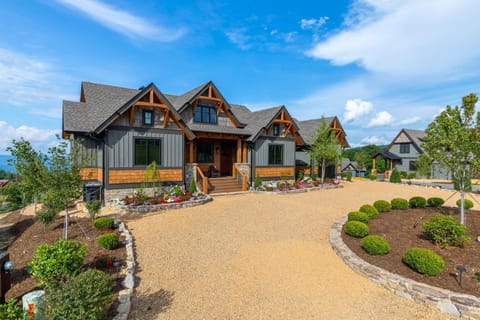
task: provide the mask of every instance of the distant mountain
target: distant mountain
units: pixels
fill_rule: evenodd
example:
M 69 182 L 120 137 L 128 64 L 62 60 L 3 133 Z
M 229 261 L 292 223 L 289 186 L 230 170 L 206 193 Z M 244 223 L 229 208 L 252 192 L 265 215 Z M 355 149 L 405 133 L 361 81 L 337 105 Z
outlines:
M 0 155 L 0 170 L 3 170 L 7 172 L 13 172 L 14 170 L 14 168 L 8 165 L 7 161 L 12 158 L 11 157 L 10 155 Z

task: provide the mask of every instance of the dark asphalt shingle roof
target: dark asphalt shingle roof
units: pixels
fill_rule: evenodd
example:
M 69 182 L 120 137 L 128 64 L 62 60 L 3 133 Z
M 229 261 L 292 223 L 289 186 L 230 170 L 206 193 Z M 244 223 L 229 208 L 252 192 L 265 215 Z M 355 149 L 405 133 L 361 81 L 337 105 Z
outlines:
M 315 137 L 317 130 L 321 127 L 324 122 L 328 126 L 330 126 L 335 118 L 336 117 L 325 117 L 323 118 L 315 119 L 300 121 L 296 121 L 300 129 L 300 132 L 307 144 L 311 144 L 315 142 Z
M 403 128 L 404 131 L 407 135 L 417 147 L 421 150 L 423 150 L 421 146 L 423 143 L 423 139 L 426 135 L 426 132 L 422 130 L 404 129 Z

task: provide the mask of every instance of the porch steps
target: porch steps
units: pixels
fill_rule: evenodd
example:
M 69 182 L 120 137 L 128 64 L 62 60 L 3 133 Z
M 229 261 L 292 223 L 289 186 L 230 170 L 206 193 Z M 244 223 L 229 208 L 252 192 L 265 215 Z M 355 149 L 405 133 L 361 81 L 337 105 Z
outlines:
M 242 188 L 235 178 L 229 177 L 221 177 L 219 178 L 209 178 L 209 193 L 212 194 L 224 193 L 241 192 Z

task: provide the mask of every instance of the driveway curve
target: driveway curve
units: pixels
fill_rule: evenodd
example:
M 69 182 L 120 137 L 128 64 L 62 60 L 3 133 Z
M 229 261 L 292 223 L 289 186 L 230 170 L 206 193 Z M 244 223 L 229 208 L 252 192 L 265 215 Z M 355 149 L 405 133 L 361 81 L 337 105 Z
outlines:
M 279 195 L 255 193 L 218 197 L 206 205 L 146 216 L 126 222 L 135 240 L 135 249 L 138 265 L 137 280 L 130 319 L 349 319 L 453 319 L 435 310 L 394 295 L 351 270 L 331 249 L 328 239 L 330 226 L 337 219 L 367 203 L 380 199 L 390 200 L 395 197 L 409 198 L 415 195 L 449 197 L 453 191 L 368 181 L 355 181 L 344 185 L 344 189 L 324 190 L 306 193 Z M 453 206 L 456 195 L 446 203 Z

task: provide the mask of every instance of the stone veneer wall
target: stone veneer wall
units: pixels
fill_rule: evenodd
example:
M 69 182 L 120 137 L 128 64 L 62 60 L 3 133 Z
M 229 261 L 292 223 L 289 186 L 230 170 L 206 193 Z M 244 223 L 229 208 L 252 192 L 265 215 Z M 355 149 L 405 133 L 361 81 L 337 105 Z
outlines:
M 188 188 L 188 186 L 190 186 L 192 180 L 195 180 L 196 182 L 196 172 L 198 164 L 196 163 L 186 163 L 185 166 L 185 182 Z
M 476 296 L 459 293 L 435 287 L 406 278 L 389 272 L 381 268 L 371 265 L 357 256 L 343 241 L 341 236 L 344 223 L 348 220 L 346 216 L 332 224 L 330 231 L 330 242 L 333 249 L 344 261 L 349 266 L 356 272 L 367 277 L 376 284 L 380 285 L 399 296 L 436 308 L 443 312 L 453 316 L 458 316 L 468 319 L 480 319 L 480 299 Z

